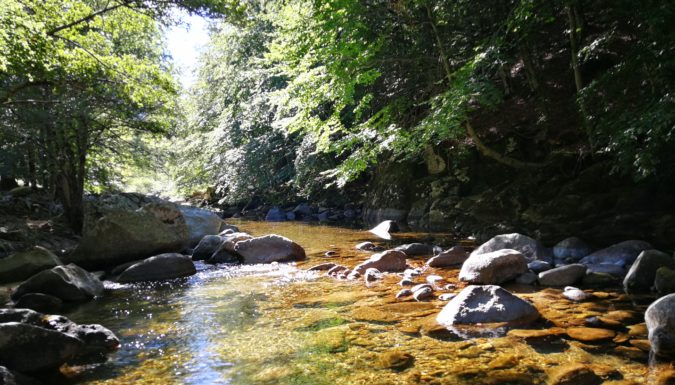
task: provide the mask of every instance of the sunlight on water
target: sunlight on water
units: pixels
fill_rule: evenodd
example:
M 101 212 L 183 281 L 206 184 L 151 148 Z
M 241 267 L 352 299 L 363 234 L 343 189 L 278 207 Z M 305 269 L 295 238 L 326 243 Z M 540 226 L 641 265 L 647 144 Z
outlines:
M 275 233 L 289 237 L 305 247 L 309 257 L 307 261 L 289 264 L 234 266 L 213 266 L 197 263 L 198 273 L 191 277 L 170 282 L 136 285 L 106 284 L 108 296 L 82 306 L 68 316 L 77 322 L 100 323 L 115 331 L 121 339 L 122 347 L 108 362 L 75 378 L 76 383 L 99 384 L 517 384 L 546 384 L 550 369 L 569 363 L 586 363 L 613 384 L 655 383 L 656 371 L 649 371 L 647 352 L 611 342 L 583 343 L 567 338 L 558 331 L 568 327 L 582 325 L 587 317 L 611 314 L 622 316 L 626 325 L 640 324 L 644 305 L 635 306 L 618 291 L 606 291 L 594 302 L 574 304 L 562 299 L 558 289 L 533 290 L 528 287 L 513 286 L 508 289 L 532 300 L 548 321 L 536 326 L 544 335 L 529 337 L 507 335 L 504 328 L 495 338 L 475 337 L 477 330 L 450 331 L 437 327 L 433 320 L 444 304 L 437 300 L 426 302 L 395 301 L 398 277 L 390 274 L 380 282 L 367 286 L 361 281 L 339 281 L 302 269 L 326 261 L 353 265 L 371 255 L 354 250 L 354 245 L 365 240 L 378 241 L 385 247 L 413 239 L 427 239 L 446 246 L 454 244 L 452 238 L 442 234 L 401 234 L 391 243 L 385 243 L 366 232 L 341 228 L 292 223 L 239 222 L 241 229 L 255 235 Z M 428 269 L 427 273 L 440 274 L 448 282 L 463 286 L 456 280 L 457 270 Z M 426 258 L 415 258 L 410 264 L 422 266 Z M 337 251 L 336 256 L 324 257 L 327 250 Z

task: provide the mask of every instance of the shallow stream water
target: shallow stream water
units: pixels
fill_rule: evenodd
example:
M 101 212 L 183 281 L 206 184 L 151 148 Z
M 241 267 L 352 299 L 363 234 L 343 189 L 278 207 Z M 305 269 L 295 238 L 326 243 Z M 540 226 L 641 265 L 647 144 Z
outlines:
M 198 264 L 198 273 L 191 277 L 169 282 L 138 285 L 107 284 L 106 296 L 79 307 L 66 315 L 78 323 L 99 323 L 111 329 L 120 337 L 121 347 L 105 364 L 87 368 L 73 368 L 73 382 L 80 384 L 487 384 L 546 384 L 555 369 L 573 363 L 587 364 L 609 384 L 653 384 L 664 366 L 649 365 L 643 318 L 644 308 L 653 298 L 628 297 L 616 289 L 595 290 L 596 299 L 578 305 L 563 298 L 559 289 L 542 289 L 525 286 L 506 286 L 509 290 L 533 301 L 545 319 L 526 331 L 511 331 L 499 325 L 452 331 L 438 328 L 432 321 L 445 303 L 436 299 L 426 302 L 395 300 L 399 277 L 391 274 L 381 281 L 366 285 L 363 280 L 341 281 L 303 270 L 320 262 L 333 262 L 353 266 L 371 254 L 354 250 L 354 245 L 365 240 L 385 243 L 366 231 L 298 223 L 237 222 L 241 229 L 255 236 L 276 233 L 294 240 L 306 249 L 309 258 L 301 263 L 230 267 Z M 587 324 L 590 317 L 599 318 L 603 328 L 613 330 L 616 336 L 593 342 L 572 339 L 565 332 L 568 328 Z M 397 234 L 394 244 L 426 239 L 444 247 L 457 243 L 448 234 Z M 429 274 L 437 274 L 458 287 L 447 292 L 458 292 L 464 285 L 456 280 L 458 269 L 427 269 L 419 281 Z M 422 266 L 427 257 L 409 260 L 411 265 Z M 329 249 L 337 253 L 334 257 L 323 256 Z

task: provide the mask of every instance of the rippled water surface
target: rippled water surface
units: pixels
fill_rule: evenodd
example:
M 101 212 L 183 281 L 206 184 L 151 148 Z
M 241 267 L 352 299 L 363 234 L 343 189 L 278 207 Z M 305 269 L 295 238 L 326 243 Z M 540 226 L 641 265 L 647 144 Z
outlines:
M 305 247 L 309 257 L 307 261 L 293 265 L 279 264 L 237 267 L 198 265 L 199 274 L 185 279 L 149 285 L 127 286 L 108 284 L 110 290 L 105 297 L 82 306 L 67 316 L 80 323 L 99 323 L 113 330 L 121 338 L 122 346 L 104 365 L 82 369 L 75 382 L 85 384 L 501 384 L 546 384 L 554 368 L 571 363 L 587 363 L 611 385 L 654 383 L 659 370 L 648 364 L 642 314 L 650 298 L 629 298 L 614 289 L 596 292 L 598 299 L 576 305 L 562 298 L 559 290 L 512 286 L 508 289 L 532 300 L 547 320 L 531 327 L 542 335 L 504 334 L 507 330 L 497 326 L 451 332 L 435 326 L 433 320 L 444 304 L 439 299 L 427 302 L 397 301 L 394 297 L 399 277 L 392 275 L 367 287 L 362 281 L 338 281 L 302 269 L 326 261 L 354 265 L 371 254 L 354 251 L 353 245 L 365 240 L 377 241 L 371 233 L 349 229 L 294 223 L 238 222 L 241 229 L 255 236 L 274 233 L 289 237 Z M 603 327 L 616 330 L 616 337 L 602 341 L 583 342 L 569 338 L 565 333 L 566 328 L 584 324 L 588 317 L 602 318 Z M 441 234 L 400 234 L 393 242 L 400 243 L 420 239 L 447 246 L 455 243 L 449 236 Z M 457 270 L 428 269 L 425 274 L 438 274 L 461 289 L 462 284 L 456 282 Z M 410 261 L 414 266 L 422 266 L 426 257 Z M 337 251 L 336 257 L 324 257 L 327 250 Z

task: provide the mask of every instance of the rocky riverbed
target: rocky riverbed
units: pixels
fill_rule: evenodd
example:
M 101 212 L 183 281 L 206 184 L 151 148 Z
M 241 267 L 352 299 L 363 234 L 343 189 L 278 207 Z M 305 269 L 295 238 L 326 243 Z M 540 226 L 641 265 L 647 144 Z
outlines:
M 326 383 L 375 384 L 666 384 L 672 381 L 669 360 L 650 360 L 651 347 L 644 312 L 657 295 L 633 285 L 627 295 L 622 281 L 606 271 L 627 271 L 626 267 L 654 259 L 655 263 L 644 265 L 636 283 L 654 280 L 664 256 L 646 257 L 638 250 L 624 255 L 619 264 L 595 263 L 604 254 L 596 252 L 584 261 L 576 241 L 568 241 L 551 250 L 523 237 L 505 236 L 476 248 L 471 240 L 455 240 L 448 234 L 392 233 L 387 241 L 371 232 L 293 222 L 282 223 L 235 221 L 212 246 L 221 254 L 242 258 L 262 243 L 293 239 L 277 250 L 283 263 L 245 264 L 222 264 L 208 256 L 196 261 L 191 272 L 181 255 L 164 254 L 139 263 L 129 262 L 110 274 L 135 278 L 117 283 L 104 280 L 105 293 L 85 302 L 66 303 L 59 312 L 78 324 L 102 324 L 119 338 L 119 349 L 109 354 L 106 362 L 84 365 L 73 362 L 61 368 L 64 383 L 119 384 L 137 383 L 234 384 L 322 384 Z M 489 314 L 480 295 L 490 298 L 493 310 L 502 305 L 510 315 L 522 310 L 521 317 L 493 318 L 494 323 L 456 322 Z M 170 263 L 175 278 L 156 275 L 154 265 Z M 513 307 L 513 301 L 522 301 L 520 307 Z M 298 260 L 284 264 L 285 257 Z M 260 237 L 277 233 L 280 237 Z

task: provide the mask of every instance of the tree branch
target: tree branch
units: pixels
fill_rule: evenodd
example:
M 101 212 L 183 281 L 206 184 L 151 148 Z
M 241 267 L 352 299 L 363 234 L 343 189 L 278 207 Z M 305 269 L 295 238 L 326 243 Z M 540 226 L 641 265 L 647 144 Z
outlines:
M 46 35 L 52 36 L 61 31 L 72 27 L 85 22 L 92 20 L 101 15 L 119 8 L 130 5 L 133 2 L 129 0 L 125 0 L 120 3 L 104 8 L 98 11 L 92 13 L 86 16 L 71 22 L 54 28 L 48 31 Z

